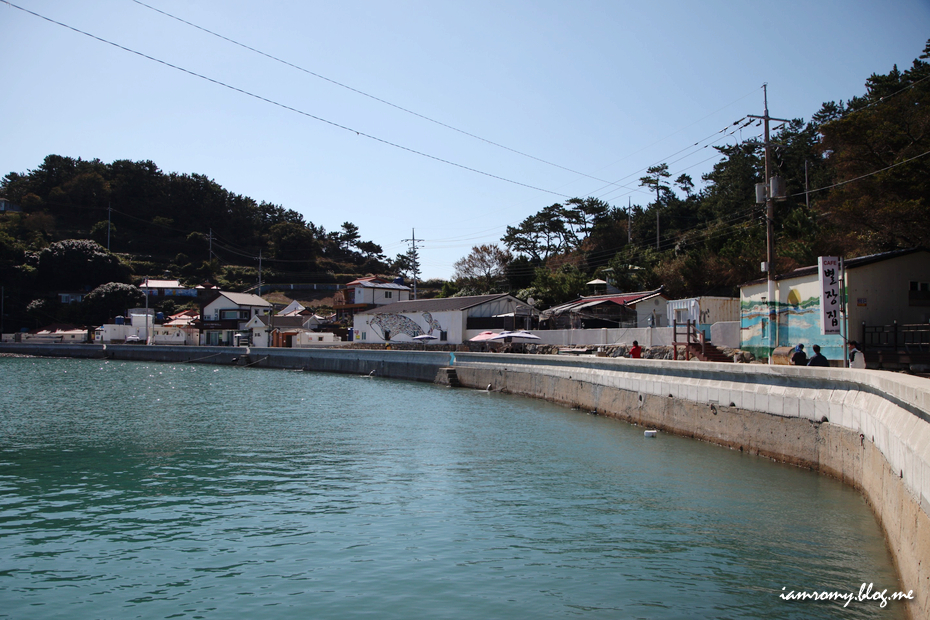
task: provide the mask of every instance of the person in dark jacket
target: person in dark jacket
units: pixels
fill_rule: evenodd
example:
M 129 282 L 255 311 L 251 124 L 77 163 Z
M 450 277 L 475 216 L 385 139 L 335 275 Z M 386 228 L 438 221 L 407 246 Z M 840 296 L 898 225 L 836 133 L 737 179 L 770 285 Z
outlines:
M 814 354 L 810 359 L 806 365 L 816 367 L 829 367 L 829 362 L 825 356 L 821 354 L 821 348 L 816 344 L 812 346 Z
M 793 365 L 803 366 L 807 365 L 807 356 L 804 350 L 804 344 L 798 344 L 795 351 L 792 355 L 790 360 Z

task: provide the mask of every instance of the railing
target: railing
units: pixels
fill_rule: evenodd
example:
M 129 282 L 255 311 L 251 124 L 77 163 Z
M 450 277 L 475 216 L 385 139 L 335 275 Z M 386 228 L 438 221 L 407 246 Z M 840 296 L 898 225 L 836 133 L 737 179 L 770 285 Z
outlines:
M 673 320 L 673 359 L 678 360 L 677 355 L 678 345 L 685 346 L 685 352 L 686 360 L 690 360 L 691 356 L 691 344 L 700 345 L 701 349 L 701 359 L 705 358 L 706 354 L 706 342 L 705 335 L 702 330 L 698 329 L 695 321 L 690 320 L 683 324 L 679 324 L 677 320 Z M 684 332 L 679 331 L 679 326 L 684 327 Z M 678 335 L 683 335 L 685 339 L 681 341 Z

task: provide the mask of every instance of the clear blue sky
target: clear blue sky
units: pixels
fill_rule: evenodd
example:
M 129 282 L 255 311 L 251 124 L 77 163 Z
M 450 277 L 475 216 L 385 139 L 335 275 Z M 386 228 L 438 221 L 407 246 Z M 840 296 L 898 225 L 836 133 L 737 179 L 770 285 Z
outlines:
M 598 196 L 618 206 L 649 202 L 637 181 L 647 166 L 667 161 L 674 178 L 685 171 L 697 182 L 715 161 L 712 148 L 691 149 L 747 114 L 763 114 L 762 83 L 767 83 L 771 116 L 809 119 L 822 103 L 863 94 L 867 76 L 909 66 L 930 37 L 930 0 L 791 0 L 775 3 L 715 0 L 697 1 L 353 1 L 145 0 L 147 4 L 299 67 L 290 67 L 158 13 L 131 0 L 16 0 L 13 4 L 146 55 L 274 102 L 259 99 L 113 46 L 0 3 L 0 38 L 3 42 L 0 174 L 33 170 L 48 153 L 81 158 L 152 160 L 164 171 L 207 175 L 231 191 L 300 211 L 306 219 L 333 231 L 349 220 L 359 226 L 362 238 L 380 243 L 390 258 L 403 251 L 413 228 L 422 242 L 423 277 L 448 277 L 474 244 L 498 242 L 504 231 L 545 206 L 572 197 Z M 314 73 L 454 128 L 442 126 L 307 73 Z M 721 139 L 734 143 L 757 129 Z

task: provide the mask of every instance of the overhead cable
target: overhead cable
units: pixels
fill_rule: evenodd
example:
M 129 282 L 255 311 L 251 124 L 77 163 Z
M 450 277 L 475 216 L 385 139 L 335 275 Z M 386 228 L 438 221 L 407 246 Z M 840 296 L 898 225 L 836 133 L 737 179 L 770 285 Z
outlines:
M 95 35 L 11 3 L 7 2 L 10 7 L 15 8 L 39 18 L 114 47 L 176 70 L 239 93 L 284 109 L 389 146 L 442 163 L 505 182 L 542 192 L 559 196 L 565 198 L 571 198 L 568 195 L 520 182 L 441 158 L 364 132 L 315 115 L 257 94 L 160 59 Z

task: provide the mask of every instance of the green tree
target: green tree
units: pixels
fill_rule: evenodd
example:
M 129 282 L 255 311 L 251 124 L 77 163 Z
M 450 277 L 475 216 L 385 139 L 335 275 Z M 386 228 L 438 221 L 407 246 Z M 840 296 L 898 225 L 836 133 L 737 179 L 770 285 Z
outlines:
M 872 75 L 866 82 L 867 95 L 850 101 L 846 109 L 821 127 L 823 154 L 835 173 L 835 187 L 817 203 L 817 209 L 829 219 L 830 223 L 846 235 L 848 247 L 856 252 L 882 251 L 898 248 L 930 245 L 930 160 L 925 155 L 930 148 L 930 68 L 930 41 L 910 69 L 902 72 L 896 67 L 886 75 Z M 831 108 L 820 115 L 827 118 L 836 108 Z
M 51 289 L 77 290 L 83 287 L 93 287 L 105 282 L 127 282 L 130 274 L 129 268 L 121 262 L 117 256 L 109 252 L 94 241 L 82 239 L 55 242 L 37 254 L 37 274 L 41 284 Z
M 588 277 L 576 267 L 570 264 L 565 264 L 555 270 L 544 268 L 536 269 L 536 276 L 532 285 L 536 292 L 536 302 L 543 307 L 549 307 L 570 301 L 577 298 L 586 292 L 586 284 Z
M 85 296 L 82 303 L 86 320 L 92 324 L 101 324 L 111 319 L 115 316 L 121 316 L 129 309 L 142 306 L 145 302 L 145 295 L 140 288 L 121 282 L 110 282 L 97 287 Z
M 506 270 L 513 257 L 509 251 L 502 249 L 497 244 L 486 244 L 478 246 L 474 246 L 469 254 L 454 263 L 454 277 L 459 287 L 471 285 L 482 293 L 488 293 L 496 290 L 506 279 Z

